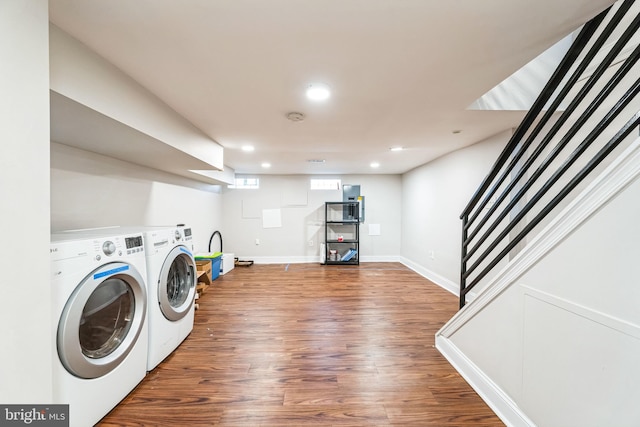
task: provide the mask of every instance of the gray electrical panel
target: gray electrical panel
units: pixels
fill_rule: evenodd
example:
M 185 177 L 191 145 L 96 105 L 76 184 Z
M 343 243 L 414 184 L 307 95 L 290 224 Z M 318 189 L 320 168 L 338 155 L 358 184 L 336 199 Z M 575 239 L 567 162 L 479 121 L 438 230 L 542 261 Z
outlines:
M 361 196 L 360 191 L 360 185 L 343 185 L 343 202 L 350 202 L 355 201 L 359 202 L 359 213 L 357 214 L 353 211 L 354 207 L 350 206 L 348 207 L 344 207 L 344 211 L 343 213 L 344 219 L 354 219 L 359 217 L 360 222 L 364 222 L 365 217 L 365 213 L 364 196 Z

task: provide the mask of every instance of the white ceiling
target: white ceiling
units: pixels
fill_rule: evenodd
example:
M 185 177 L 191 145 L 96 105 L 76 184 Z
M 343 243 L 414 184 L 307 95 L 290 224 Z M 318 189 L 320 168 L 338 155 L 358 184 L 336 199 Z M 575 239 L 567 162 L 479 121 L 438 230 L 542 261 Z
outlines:
M 225 163 L 238 173 L 321 174 L 402 173 L 449 152 L 474 143 L 519 123 L 523 112 L 472 111 L 465 108 L 518 69 L 613 2 L 609 0 L 166 0 L 49 0 L 50 21 L 79 40 L 124 71 L 225 148 Z M 303 95 L 308 84 L 322 81 L 332 88 L 332 97 L 323 103 L 312 103 Z M 287 120 L 287 112 L 304 112 L 306 119 L 298 123 Z M 242 152 L 241 145 L 255 145 L 254 153 Z M 391 146 L 405 146 L 404 152 L 389 152 Z M 326 159 L 324 164 L 309 163 L 308 159 Z M 271 162 L 271 169 L 261 169 L 261 162 Z M 370 169 L 373 161 L 381 163 L 379 169 Z

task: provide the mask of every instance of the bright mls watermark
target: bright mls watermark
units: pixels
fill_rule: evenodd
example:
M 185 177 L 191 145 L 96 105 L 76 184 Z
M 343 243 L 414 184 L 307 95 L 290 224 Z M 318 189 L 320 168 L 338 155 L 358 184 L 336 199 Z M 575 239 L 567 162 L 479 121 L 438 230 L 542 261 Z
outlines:
M 62 404 L 48 405 L 0 405 L 0 427 L 11 426 L 26 426 L 24 425 L 43 427 L 69 427 L 69 405 Z

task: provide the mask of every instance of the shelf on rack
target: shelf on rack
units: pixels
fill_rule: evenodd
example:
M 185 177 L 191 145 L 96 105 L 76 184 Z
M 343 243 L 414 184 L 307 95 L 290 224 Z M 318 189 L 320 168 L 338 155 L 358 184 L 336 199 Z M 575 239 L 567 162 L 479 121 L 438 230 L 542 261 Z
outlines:
M 325 202 L 325 242 L 324 265 L 359 265 L 359 229 L 360 225 L 359 214 L 359 202 L 348 201 L 350 202 Z

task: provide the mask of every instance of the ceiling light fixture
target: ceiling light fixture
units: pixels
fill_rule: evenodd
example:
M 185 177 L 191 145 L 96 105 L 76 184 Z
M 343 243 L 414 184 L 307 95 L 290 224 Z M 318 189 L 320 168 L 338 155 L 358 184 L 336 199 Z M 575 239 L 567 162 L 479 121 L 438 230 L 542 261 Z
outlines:
M 395 152 L 403 151 L 404 149 L 404 147 L 396 146 L 398 147 L 394 147 L 390 148 L 390 151 Z
M 306 91 L 306 95 L 310 100 L 317 101 L 324 101 L 330 97 L 330 91 L 329 87 L 325 84 L 321 83 L 313 83 L 308 86 Z
M 372 162 L 370 165 L 371 168 L 378 168 L 380 165 L 380 163 L 376 162 Z
M 295 122 L 299 122 L 304 120 L 305 116 L 303 113 L 297 112 L 291 112 L 286 115 L 286 116 L 288 120 Z
M 244 145 L 246 146 L 242 146 L 242 151 L 247 152 L 252 152 L 256 149 L 252 146 L 250 145 Z
M 316 163 L 318 164 L 325 163 L 325 160 L 323 159 L 308 159 L 307 162 L 312 163 Z
M 271 166 L 271 164 L 267 162 L 264 162 L 260 165 L 264 168 L 270 168 Z

